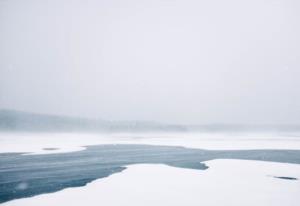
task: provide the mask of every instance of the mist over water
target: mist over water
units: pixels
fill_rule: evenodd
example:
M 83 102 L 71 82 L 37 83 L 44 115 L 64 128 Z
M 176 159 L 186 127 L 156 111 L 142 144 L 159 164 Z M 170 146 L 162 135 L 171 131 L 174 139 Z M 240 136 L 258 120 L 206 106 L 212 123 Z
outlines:
M 0 0 L 0 205 L 12 206 L 101 205 L 111 206 L 122 205 L 141 206 L 154 205 L 191 206 L 195 205 L 266 206 L 298 206 L 300 201 L 300 37 L 300 1 L 296 0 L 210 0 L 7 0 Z

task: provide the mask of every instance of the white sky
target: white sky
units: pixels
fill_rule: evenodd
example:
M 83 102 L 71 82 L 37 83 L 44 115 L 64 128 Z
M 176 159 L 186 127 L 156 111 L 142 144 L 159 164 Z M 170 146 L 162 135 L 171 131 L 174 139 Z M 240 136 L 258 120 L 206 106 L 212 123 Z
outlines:
M 108 0 L 0 0 L 0 108 L 7 108 L 46 113 L 72 115 L 117 120 L 155 120 L 165 122 L 194 124 L 213 123 L 226 123 L 273 124 L 300 123 L 300 0 L 230 0 L 226 1 L 218 0 L 207 1 L 191 0 Z

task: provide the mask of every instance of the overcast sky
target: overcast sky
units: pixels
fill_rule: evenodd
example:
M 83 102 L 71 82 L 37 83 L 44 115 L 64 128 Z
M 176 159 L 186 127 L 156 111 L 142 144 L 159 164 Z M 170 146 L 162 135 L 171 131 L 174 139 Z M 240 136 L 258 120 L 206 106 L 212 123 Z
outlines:
M 153 120 L 165 122 L 193 124 L 214 123 L 273 124 L 300 124 L 300 0 L 176 0 L 14 0 L 0 0 L 0 108 L 5 108 L 44 113 L 96 117 L 112 120 Z

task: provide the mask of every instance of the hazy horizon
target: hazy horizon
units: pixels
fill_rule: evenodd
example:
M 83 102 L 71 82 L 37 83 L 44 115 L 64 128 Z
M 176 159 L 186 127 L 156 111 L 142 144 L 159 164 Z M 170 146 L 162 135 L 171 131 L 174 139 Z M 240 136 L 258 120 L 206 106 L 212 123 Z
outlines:
M 0 109 L 7 109 L 46 114 L 74 116 L 110 120 L 131 120 L 152 121 L 181 124 L 210 124 L 214 123 L 235 124 L 275 124 L 300 124 L 300 26 L 300 2 L 295 0 L 240 1 L 236 0 L 223 1 L 169 0 L 140 1 L 136 0 L 123 1 L 119 0 L 106 1 L 102 0 L 40 0 L 1 0 L 0 5 Z

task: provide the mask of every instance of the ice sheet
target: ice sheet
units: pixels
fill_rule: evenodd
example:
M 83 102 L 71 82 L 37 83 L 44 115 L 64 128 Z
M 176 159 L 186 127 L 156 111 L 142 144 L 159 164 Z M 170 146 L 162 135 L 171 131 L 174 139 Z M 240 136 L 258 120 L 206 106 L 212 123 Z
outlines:
M 205 162 L 210 168 L 206 170 L 201 170 L 181 169 L 163 165 L 133 165 L 121 173 L 115 174 L 107 178 L 96 180 L 84 187 L 66 189 L 62 191 L 50 194 L 40 195 L 35 197 L 16 200 L 5 203 L 4 206 L 47 206 L 66 205 L 79 206 L 87 205 L 91 206 L 95 205 L 116 206 L 124 205 L 139 206 L 141 205 L 146 206 L 161 205 L 166 206 L 197 206 L 201 205 L 210 206 L 251 206 L 255 205 L 272 206 L 298 206 L 300 201 L 300 184 L 299 180 L 289 180 L 274 178 L 274 176 L 285 176 L 289 177 L 300 178 L 300 165 L 243 160 L 213 160 Z
M 0 133 L 0 153 L 7 152 L 29 152 L 37 154 L 68 152 L 83 150 L 84 146 L 102 144 L 141 144 L 158 145 L 181 146 L 192 148 L 209 149 L 225 149 L 230 150 L 253 149 L 300 149 L 300 137 L 289 136 L 285 135 L 253 134 L 237 134 L 215 133 L 181 133 L 159 134 L 109 134 L 57 133 Z M 46 148 L 51 148 L 50 150 Z

